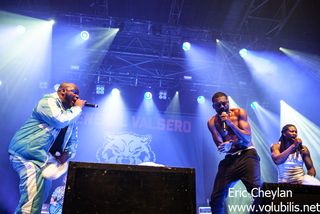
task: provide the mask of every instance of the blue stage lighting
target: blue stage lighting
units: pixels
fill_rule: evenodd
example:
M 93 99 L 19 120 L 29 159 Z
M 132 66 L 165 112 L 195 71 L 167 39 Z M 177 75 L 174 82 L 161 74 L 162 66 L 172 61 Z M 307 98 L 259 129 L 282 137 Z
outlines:
M 51 26 L 55 24 L 55 20 L 51 19 L 50 18 L 49 23 Z
M 182 49 L 185 51 L 189 51 L 191 48 L 191 44 L 188 42 L 184 42 L 182 46 Z
M 112 96 L 119 96 L 120 94 L 120 90 L 117 88 L 113 88 L 111 92 Z
M 198 96 L 197 101 L 199 104 L 204 104 L 205 103 L 205 99 L 204 96 Z
M 146 93 L 145 91 L 144 98 L 145 100 L 149 100 L 152 99 L 152 93 L 148 91 Z
M 185 75 L 184 78 L 184 80 L 192 80 L 192 76 Z
M 105 93 L 105 89 L 104 85 L 98 85 L 100 84 L 96 85 L 96 94 L 104 95 L 103 94 Z
M 16 32 L 19 34 L 24 34 L 26 32 L 26 28 L 24 26 L 20 25 L 19 25 L 17 26 L 16 27 Z
M 58 91 L 58 89 L 60 85 L 60 83 L 59 85 L 58 83 L 54 85 L 54 90 L 57 91 Z
M 240 50 L 239 53 L 241 57 L 246 57 L 248 54 L 248 50 L 244 48 Z
M 251 103 L 251 108 L 254 109 L 256 109 L 258 105 L 258 102 L 254 101 Z
M 82 31 L 80 34 L 81 39 L 86 40 L 88 40 L 90 36 L 88 31 Z
M 39 88 L 42 89 L 47 89 L 48 87 L 48 82 L 44 81 L 43 81 L 39 83 Z
M 167 91 L 165 90 L 160 90 L 159 93 L 159 99 L 161 99 L 166 100 L 167 98 Z

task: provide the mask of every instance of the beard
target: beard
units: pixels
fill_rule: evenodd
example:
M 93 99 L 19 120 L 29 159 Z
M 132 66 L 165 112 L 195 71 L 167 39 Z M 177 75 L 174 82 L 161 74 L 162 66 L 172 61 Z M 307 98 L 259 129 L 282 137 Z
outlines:
M 63 102 L 64 107 L 67 109 L 72 108 L 70 107 L 74 106 L 74 104 L 73 100 L 67 99 Z

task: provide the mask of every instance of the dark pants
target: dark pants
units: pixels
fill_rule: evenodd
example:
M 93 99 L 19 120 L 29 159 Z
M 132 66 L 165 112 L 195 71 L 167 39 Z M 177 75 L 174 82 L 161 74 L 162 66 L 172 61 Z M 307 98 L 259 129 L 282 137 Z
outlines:
M 241 180 L 246 187 L 247 191 L 250 193 L 253 188 L 257 188 L 261 186 L 260 171 L 260 159 L 255 149 L 247 149 L 249 150 L 242 151 L 241 154 L 230 155 L 226 155 L 225 159 L 222 160 L 219 164 L 218 172 L 215 179 L 213 190 L 211 196 L 210 206 L 213 214 L 217 214 L 224 213 L 224 202 L 227 196 L 229 188 L 238 181 Z

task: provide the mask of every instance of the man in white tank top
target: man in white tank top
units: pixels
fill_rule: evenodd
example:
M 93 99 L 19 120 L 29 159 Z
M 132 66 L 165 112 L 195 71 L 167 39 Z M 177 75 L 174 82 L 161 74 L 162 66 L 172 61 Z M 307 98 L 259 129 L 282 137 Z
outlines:
M 282 128 L 281 135 L 279 141 L 271 146 L 271 155 L 274 162 L 278 168 L 278 182 L 281 183 L 304 184 L 307 185 L 320 185 L 320 181 L 315 178 L 316 172 L 307 146 L 302 145 L 302 140 L 297 137 L 297 128 L 291 124 L 287 124 Z M 303 167 L 304 163 L 307 169 L 307 173 L 305 173 Z

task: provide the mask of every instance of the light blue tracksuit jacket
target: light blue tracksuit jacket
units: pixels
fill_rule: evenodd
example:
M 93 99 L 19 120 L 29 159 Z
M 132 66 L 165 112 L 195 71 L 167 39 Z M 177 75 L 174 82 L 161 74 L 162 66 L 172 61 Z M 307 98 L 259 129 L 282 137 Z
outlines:
M 76 121 L 79 117 L 82 111 L 81 107 L 74 106 L 69 109 L 65 109 L 57 93 L 53 93 L 44 96 L 38 103 L 33 110 L 32 114 L 25 123 L 15 134 L 10 143 L 8 151 L 10 156 L 10 160 L 14 169 L 18 172 L 20 179 L 20 199 L 19 204 L 16 210 L 16 213 L 40 213 L 42 204 L 46 198 L 45 190 L 46 188 L 46 180 L 41 175 L 41 170 L 46 164 L 49 158 L 49 150 L 57 137 L 61 129 L 68 126 L 62 146 L 64 151 L 69 152 L 72 159 L 75 155 L 78 142 Z

